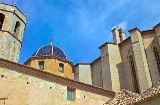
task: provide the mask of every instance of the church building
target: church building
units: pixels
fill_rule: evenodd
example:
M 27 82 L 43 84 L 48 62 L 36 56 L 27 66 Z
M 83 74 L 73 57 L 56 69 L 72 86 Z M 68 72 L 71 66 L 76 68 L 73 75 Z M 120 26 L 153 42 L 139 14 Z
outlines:
M 101 54 L 97 59 L 90 63 L 77 63 L 75 66 L 68 58 L 64 51 L 60 48 L 52 44 L 52 40 L 49 45 L 45 45 L 36 50 L 33 54 L 23 65 L 18 63 L 19 55 L 22 44 L 23 35 L 27 21 L 26 16 L 15 6 L 17 4 L 11 5 L 0 3 L 0 92 L 1 90 L 0 99 L 0 105 L 159 105 L 160 101 L 160 36 L 160 24 L 155 25 L 152 29 L 141 31 L 137 28 L 129 30 L 130 37 L 126 38 L 125 36 L 125 32 L 118 26 L 112 30 L 113 42 L 107 42 L 99 47 Z

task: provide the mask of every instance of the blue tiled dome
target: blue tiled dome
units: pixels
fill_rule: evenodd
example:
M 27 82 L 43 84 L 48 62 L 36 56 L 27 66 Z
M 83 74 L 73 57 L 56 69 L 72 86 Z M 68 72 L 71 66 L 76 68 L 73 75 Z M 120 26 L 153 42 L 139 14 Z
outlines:
M 62 58 L 66 60 L 67 60 L 67 58 L 65 54 L 62 49 L 61 49 L 57 47 L 52 45 L 47 45 L 49 46 L 44 46 L 37 50 L 32 56 L 40 57 L 41 56 L 51 56 L 52 55 L 57 57 Z

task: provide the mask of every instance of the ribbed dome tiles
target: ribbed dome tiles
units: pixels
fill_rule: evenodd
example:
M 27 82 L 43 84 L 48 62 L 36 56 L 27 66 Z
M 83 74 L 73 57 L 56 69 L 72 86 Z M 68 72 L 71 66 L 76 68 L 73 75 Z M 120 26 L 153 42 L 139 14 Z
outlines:
M 49 46 L 44 46 L 37 50 L 32 56 L 40 57 L 41 56 L 51 56 L 52 55 L 57 57 L 62 58 L 66 60 L 67 60 L 67 58 L 65 54 L 62 49 L 61 49 L 57 47 L 52 45 L 47 45 Z

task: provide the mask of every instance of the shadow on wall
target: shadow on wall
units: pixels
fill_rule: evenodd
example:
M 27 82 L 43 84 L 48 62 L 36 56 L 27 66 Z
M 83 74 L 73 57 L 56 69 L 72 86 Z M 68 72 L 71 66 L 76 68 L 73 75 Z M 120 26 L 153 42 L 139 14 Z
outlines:
M 126 89 L 125 80 L 126 79 L 125 74 L 125 69 L 123 67 L 123 62 L 122 62 L 118 64 L 117 63 L 116 67 L 118 70 L 119 78 L 120 86 L 120 90 L 125 89 Z
M 145 52 L 147 59 L 147 60 L 149 67 L 152 84 L 153 86 L 160 78 L 159 74 L 160 76 L 160 74 L 158 66 L 160 63 L 159 59 L 160 55 L 160 46 L 159 46 L 157 37 L 152 38 L 152 37 L 150 38 L 146 38 L 147 40 L 144 39 L 144 43 L 147 47 L 148 46 L 145 50 L 146 54 Z M 155 49 L 156 49 L 158 53 L 157 54 L 159 55 L 156 55 Z

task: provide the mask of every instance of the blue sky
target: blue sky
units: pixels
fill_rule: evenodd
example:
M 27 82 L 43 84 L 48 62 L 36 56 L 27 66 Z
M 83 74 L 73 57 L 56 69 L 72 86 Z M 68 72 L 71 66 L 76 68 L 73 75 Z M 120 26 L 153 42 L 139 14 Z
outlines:
M 50 37 L 53 37 L 55 46 L 62 48 L 68 57 L 70 61 L 71 61 L 75 64 L 79 62 L 91 62 L 100 56 L 100 51 L 98 47 L 107 41 L 108 42 L 112 42 L 112 37 L 111 30 L 116 26 L 120 26 L 126 33 L 127 38 L 129 35 L 128 30 L 137 27 L 141 30 L 146 30 L 150 29 L 158 23 L 160 22 L 160 4 L 159 0 L 118 0 L 120 1 L 114 0 L 0 0 L 0 2 L 11 4 L 16 3 L 18 8 L 25 14 L 27 14 L 27 21 L 28 23 L 25 29 L 25 33 L 24 34 L 22 47 L 20 55 L 19 62 L 23 64 L 36 50 L 42 46 L 49 45 L 50 41 Z

